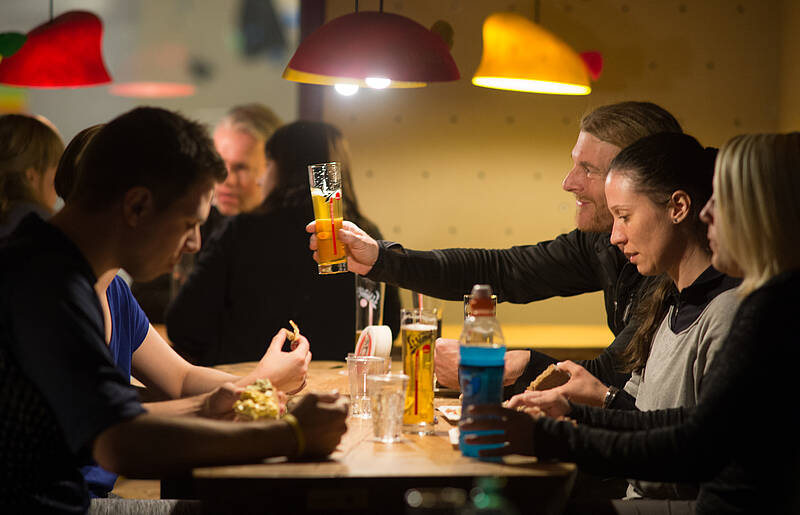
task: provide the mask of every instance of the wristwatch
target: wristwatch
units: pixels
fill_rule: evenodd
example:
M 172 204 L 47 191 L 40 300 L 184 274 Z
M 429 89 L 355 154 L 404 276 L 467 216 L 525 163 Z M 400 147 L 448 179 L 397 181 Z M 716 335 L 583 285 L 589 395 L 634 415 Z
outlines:
M 608 409 L 615 398 L 620 389 L 612 385 L 608 389 L 606 393 L 602 404 L 602 408 Z

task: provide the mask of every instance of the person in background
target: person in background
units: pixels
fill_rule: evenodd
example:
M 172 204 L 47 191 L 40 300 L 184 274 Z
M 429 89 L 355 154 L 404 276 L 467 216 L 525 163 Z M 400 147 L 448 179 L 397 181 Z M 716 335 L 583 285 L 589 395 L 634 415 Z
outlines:
M 269 138 L 283 123 L 268 107 L 253 103 L 233 107 L 216 126 L 213 135 L 215 147 L 225 163 L 229 175 L 225 181 L 216 185 L 214 205 L 221 215 L 227 217 L 251 211 L 259 206 L 274 187 L 276 178 L 269 171 L 263 147 Z
M 207 368 L 192 366 L 179 356 L 150 324 L 125 282 L 114 268 L 99 277 L 94 287 L 102 308 L 105 328 L 105 340 L 119 370 L 130 380 L 132 369 L 148 389 L 150 396 L 169 400 L 143 403 L 143 407 L 152 413 L 168 415 L 191 415 L 212 418 L 232 418 L 232 405 L 243 388 L 261 378 L 269 378 L 277 389 L 295 393 L 302 387 L 310 358 L 307 340 L 301 334 L 296 348 L 287 353 L 280 351 L 286 337 L 282 331 L 274 337 L 265 355 L 247 376 L 240 377 Z M 79 132 L 67 146 L 60 160 L 55 177 L 55 185 L 58 195 L 68 203 L 78 174 L 80 158 L 93 137 L 102 129 L 103 125 L 96 125 Z M 92 497 L 106 497 L 113 488 L 117 475 L 95 464 L 86 466 L 81 469 Z
M 341 163 L 343 179 L 343 205 L 345 216 L 361 221 L 371 234 L 380 235 L 378 228 L 361 213 L 352 183 L 349 152 L 341 132 L 333 126 L 322 122 L 294 122 L 278 129 L 266 143 L 266 161 L 272 188 L 259 208 L 231 219 L 199 258 L 192 273 L 167 312 L 167 330 L 176 350 L 193 363 L 205 365 L 254 360 L 262 354 L 264 343 L 275 330 L 294 319 L 311 342 L 314 358 L 325 360 L 343 360 L 355 347 L 355 287 L 353 274 L 319 275 L 316 264 L 306 250 L 304 228 L 309 217 L 313 216 L 307 168 L 309 164 L 336 161 Z M 386 317 L 396 336 L 399 323 L 399 299 L 396 292 L 388 291 L 385 307 Z
M 345 222 L 339 234 L 347 249 L 349 269 L 367 277 L 444 299 L 459 300 L 477 283 L 490 284 L 500 302 L 525 303 L 557 296 L 568 296 L 603 290 L 608 324 L 616 339 L 597 359 L 579 362 L 589 374 L 574 374 L 568 388 L 583 389 L 592 375 L 610 387 L 623 388 L 631 374 L 620 372 L 619 353 L 626 348 L 636 326 L 631 319 L 643 288 L 647 283 L 609 238 L 613 220 L 606 203 L 604 182 L 611 161 L 621 149 L 648 135 L 664 132 L 682 132 L 681 127 L 672 115 L 657 105 L 646 102 L 623 102 L 597 108 L 582 118 L 577 142 L 572 150 L 573 167 L 564 178 L 562 188 L 576 196 L 576 230 L 549 241 L 500 250 L 464 249 L 417 251 L 406 249 L 394 242 L 376 240 L 352 223 Z M 507 351 L 504 383 L 508 386 L 506 396 L 523 391 L 535 377 L 556 360 L 534 350 Z M 439 340 L 436 345 L 435 366 L 438 381 L 446 386 L 459 389 L 457 369 L 459 348 L 457 340 Z M 621 403 L 633 406 L 634 399 L 622 391 L 614 399 L 615 406 Z M 311 222 L 305 229 L 311 233 L 310 248 L 316 250 L 315 224 Z
M 16 114 L 0 115 L 0 238 L 4 238 L 11 234 L 22 219 L 30 213 L 34 213 L 45 220 L 52 214 L 58 198 L 53 185 L 53 179 L 58 161 L 64 149 L 60 136 L 49 126 L 34 117 Z
M 784 363 L 795 364 L 800 357 L 797 341 L 800 327 L 800 247 L 795 243 L 800 217 L 800 132 L 785 134 L 759 134 L 736 136 L 721 147 L 715 168 L 713 195 L 700 215 L 707 224 L 713 267 L 730 275 L 744 277 L 737 293 L 743 298 L 727 336 L 706 373 L 696 407 L 641 412 L 600 409 L 573 404 L 560 394 L 546 391 L 534 397 L 514 397 L 507 408 L 480 405 L 467 416 L 490 415 L 495 418 L 470 419 L 464 426 L 471 430 L 498 430 L 500 435 L 475 437 L 473 443 L 505 443 L 501 448 L 481 452 L 485 455 L 522 454 L 574 462 L 583 468 L 655 481 L 695 481 L 701 484 L 696 506 L 672 501 L 614 501 L 611 508 L 617 513 L 674 513 L 695 511 L 699 514 L 744 513 L 800 513 L 800 444 L 796 438 L 800 430 L 800 418 L 791 410 L 796 398 L 796 380 L 791 370 L 767 362 L 770 355 Z M 553 417 L 566 415 L 579 423 L 540 416 L 542 410 Z M 585 512 L 600 513 L 603 507 L 591 506 Z
M 224 182 L 215 185 L 215 193 L 212 207 L 207 220 L 200 229 L 201 239 L 206 242 L 221 228 L 228 217 L 252 210 L 261 204 L 272 186 L 272 179 L 267 169 L 264 148 L 266 141 L 283 122 L 270 108 L 258 103 L 233 106 L 218 123 L 213 132 L 213 140 L 217 151 L 224 161 L 228 174 Z M 171 274 L 166 274 L 148 283 L 132 283 L 132 290 L 144 311 L 153 323 L 165 323 L 165 310 L 190 273 L 195 260 L 195 255 L 186 253 Z M 203 252 L 202 247 L 198 256 Z
M 0 454 L 5 460 L 0 472 L 0 505 L 14 513 L 61 513 L 86 512 L 90 498 L 79 468 L 94 461 L 108 471 L 135 477 L 156 477 L 185 472 L 196 465 L 256 462 L 270 456 L 325 456 L 335 448 L 346 428 L 347 405 L 335 394 L 305 395 L 281 421 L 238 423 L 198 418 L 165 416 L 144 409 L 126 377 L 117 367 L 105 341 L 104 317 L 94 286 L 98 278 L 123 266 L 135 279 L 146 280 L 168 271 L 183 253 L 199 248 L 199 227 L 208 215 L 214 183 L 225 179 L 226 171 L 203 127 L 172 112 L 155 108 L 137 108 L 112 120 L 96 134 L 80 159 L 77 181 L 64 208 L 46 222 L 34 217 L 27 217 L 0 251 L 0 413 Z

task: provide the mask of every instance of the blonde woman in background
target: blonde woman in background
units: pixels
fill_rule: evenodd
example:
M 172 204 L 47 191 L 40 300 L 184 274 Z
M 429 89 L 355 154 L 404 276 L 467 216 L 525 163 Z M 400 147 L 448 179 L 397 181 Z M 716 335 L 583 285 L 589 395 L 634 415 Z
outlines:
M 27 214 L 34 213 L 43 218 L 47 218 L 53 213 L 57 200 L 57 196 L 53 183 L 57 164 L 65 147 L 59 136 L 51 127 L 34 117 L 16 114 L 0 115 L 0 238 L 7 237 Z

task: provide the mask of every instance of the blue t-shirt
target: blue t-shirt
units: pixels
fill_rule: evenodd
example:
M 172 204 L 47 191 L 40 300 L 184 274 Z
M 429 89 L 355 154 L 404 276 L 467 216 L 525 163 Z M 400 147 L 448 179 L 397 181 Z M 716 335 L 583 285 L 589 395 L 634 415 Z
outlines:
M 111 316 L 112 328 L 109 348 L 115 362 L 120 371 L 129 379 L 131 375 L 131 363 L 133 354 L 143 342 L 149 329 L 149 320 L 132 294 L 127 284 L 120 276 L 115 276 L 107 290 L 107 296 Z M 96 464 L 82 467 L 81 471 L 87 483 L 91 497 L 107 497 L 109 492 L 113 489 L 117 476 Z

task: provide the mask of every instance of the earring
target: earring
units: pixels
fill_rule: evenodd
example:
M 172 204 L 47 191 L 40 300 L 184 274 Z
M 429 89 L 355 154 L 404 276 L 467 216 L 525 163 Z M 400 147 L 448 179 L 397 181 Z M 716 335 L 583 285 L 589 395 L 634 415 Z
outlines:
M 678 224 L 679 223 L 679 219 L 678 218 L 674 218 L 673 221 L 674 224 Z

